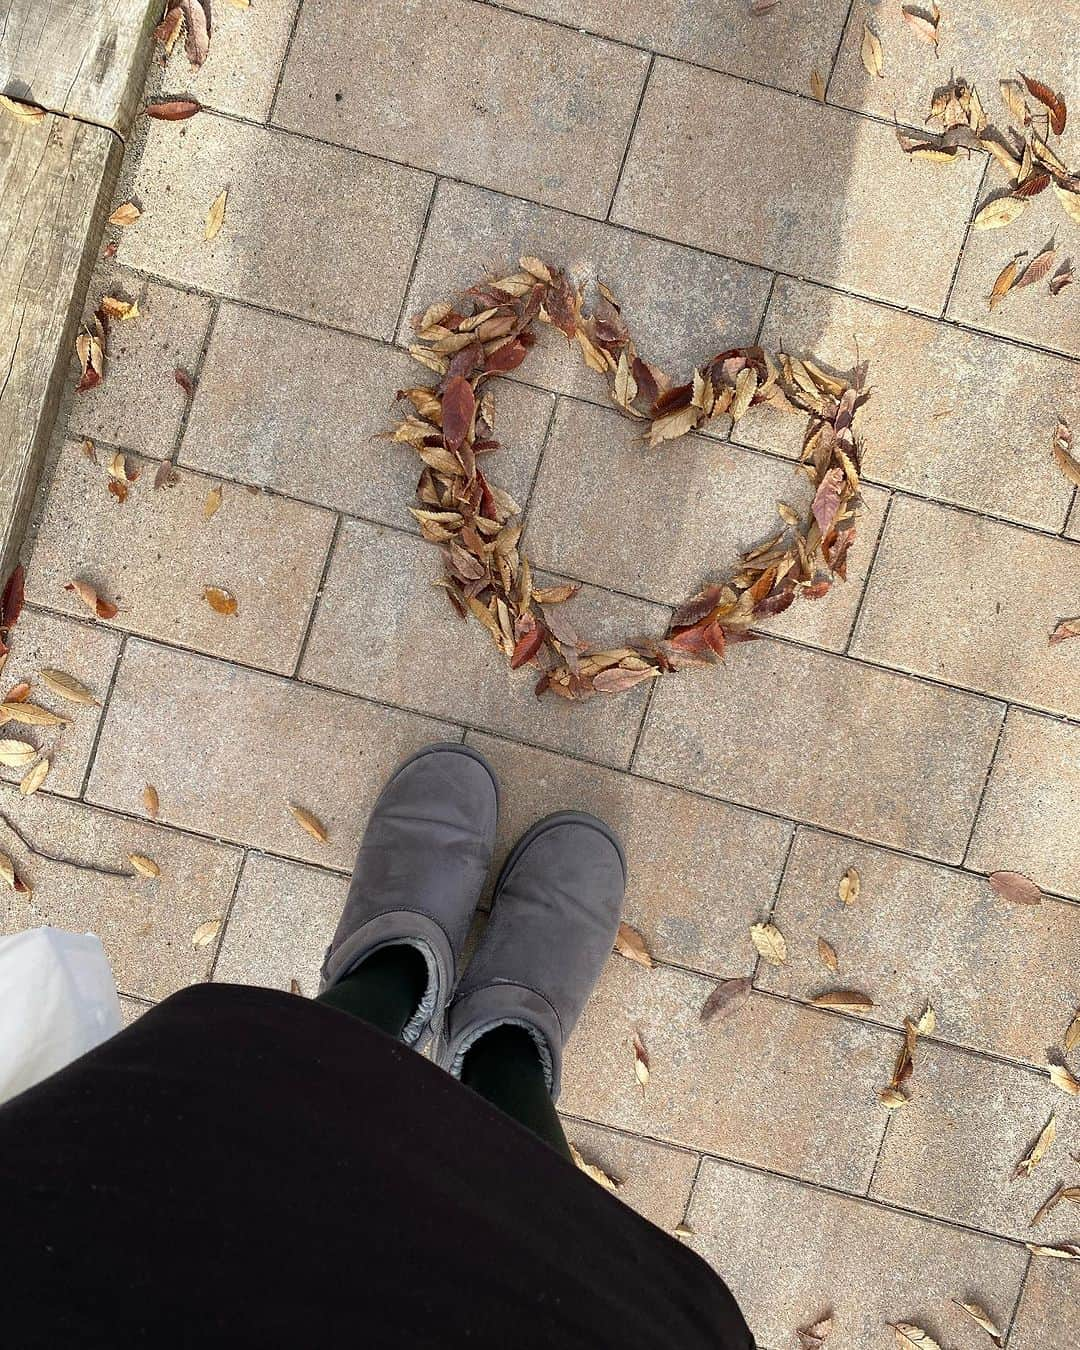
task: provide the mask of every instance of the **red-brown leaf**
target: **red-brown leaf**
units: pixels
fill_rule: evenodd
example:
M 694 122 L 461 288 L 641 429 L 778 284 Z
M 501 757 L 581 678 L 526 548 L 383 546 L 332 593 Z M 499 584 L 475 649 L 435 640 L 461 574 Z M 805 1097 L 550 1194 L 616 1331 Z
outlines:
M 1012 191 L 1012 196 L 1022 198 L 1029 198 L 1037 195 L 1043 191 L 1049 186 L 1051 179 L 1048 173 L 1041 171 L 1036 171 L 1030 175 Z
M 542 624 L 537 624 L 532 630 L 518 639 L 514 648 L 510 663 L 511 670 L 515 670 L 532 660 L 541 648 L 545 639 L 546 631 Z
M 1066 104 L 1062 97 L 1043 82 L 1030 78 L 1021 72 L 1019 72 L 1030 94 L 1046 107 L 1050 115 L 1051 129 L 1055 135 L 1061 135 L 1065 129 L 1067 114 Z
M 844 470 L 839 466 L 834 466 L 827 471 L 819 486 L 812 505 L 812 511 L 822 535 L 828 534 L 839 512 L 841 497 L 841 488 L 844 481 Z
M 494 351 L 485 359 L 484 366 L 485 372 L 494 373 L 505 373 L 518 367 L 523 361 L 527 353 L 527 346 L 519 339 L 514 339 Z
M 6 582 L 0 602 L 0 629 L 5 635 L 16 623 L 22 610 L 24 599 L 24 566 L 20 563 L 13 569 Z
M 188 98 L 162 100 L 148 105 L 143 109 L 147 116 L 159 120 L 175 121 L 188 118 L 201 111 L 201 105 L 195 100 Z
M 657 669 L 653 667 L 645 669 L 628 669 L 620 667 L 613 667 L 594 675 L 592 683 L 597 692 L 614 693 L 623 692 L 658 675 Z
M 468 380 L 458 374 L 448 379 L 443 396 L 443 435 L 447 449 L 453 452 L 459 450 L 471 429 L 475 406 L 475 394 Z
M 749 976 L 722 980 L 718 983 L 708 996 L 700 1012 L 700 1021 L 705 1022 L 714 1020 L 720 1022 L 727 1020 L 746 1002 L 750 995 L 753 983 Z
M 1041 891 L 1037 884 L 1022 874 L 1009 871 L 998 871 L 989 875 L 988 880 L 992 889 L 1004 898 L 1014 903 L 1025 905 L 1038 905 L 1041 901 Z
M 174 371 L 174 378 L 176 383 L 183 391 L 188 398 L 192 397 L 194 393 L 194 383 L 189 373 L 183 367 L 177 367 Z

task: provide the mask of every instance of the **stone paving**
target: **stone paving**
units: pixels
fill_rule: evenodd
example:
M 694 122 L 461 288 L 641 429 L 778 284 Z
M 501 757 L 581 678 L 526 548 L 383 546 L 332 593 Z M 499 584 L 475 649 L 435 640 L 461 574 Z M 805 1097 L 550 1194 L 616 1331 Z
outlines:
M 371 799 L 398 757 L 436 737 L 464 738 L 492 758 L 505 788 L 499 855 L 533 817 L 560 806 L 597 810 L 625 837 L 632 872 L 626 912 L 659 962 L 651 971 L 613 955 L 569 1052 L 562 1105 L 571 1139 L 623 1183 L 623 1198 L 709 1259 L 731 1284 L 765 1350 L 795 1348 L 797 1329 L 834 1310 L 830 1350 L 886 1350 L 896 1321 L 920 1324 L 951 1350 L 989 1343 L 949 1299 L 983 1303 L 1017 1350 L 1074 1348 L 1080 1264 L 1030 1254 L 1025 1244 L 1080 1241 L 1080 1213 L 1065 1202 L 1032 1229 L 1034 1211 L 1058 1184 L 1080 1186 L 1080 1100 L 1053 1087 L 1046 1068 L 1080 1002 L 1080 643 L 1046 644 L 1055 621 L 1080 612 L 1080 501 L 1048 453 L 1056 415 L 1080 422 L 1080 285 L 1053 299 L 1034 286 L 987 310 L 993 278 L 1016 249 L 1080 251 L 1079 233 L 1045 192 L 1008 231 L 972 231 L 971 218 L 993 183 L 981 154 L 945 166 L 906 159 L 890 122 L 916 127 L 949 69 L 975 79 L 988 107 L 1017 64 L 1073 97 L 1080 73 L 1075 4 L 1044 11 L 1009 0 L 947 0 L 937 60 L 890 0 L 787 0 L 755 17 L 742 2 L 508 1 L 260 0 L 248 10 L 216 4 L 210 58 L 193 76 L 179 46 L 150 88 L 193 94 L 207 109 L 186 123 L 139 124 L 118 196 L 143 208 L 91 288 L 140 300 L 141 317 L 114 326 L 109 373 L 99 390 L 70 399 L 28 569 L 28 601 L 4 680 L 59 666 L 88 683 L 103 706 L 75 708 L 70 729 L 24 729 L 54 760 L 44 790 L 5 807 L 41 849 L 118 864 L 131 851 L 157 859 L 159 881 L 107 880 L 12 849 L 35 892 L 7 902 L 7 928 L 46 921 L 102 934 L 130 1015 L 195 979 L 252 981 L 310 994 Z M 842 368 L 869 359 L 865 510 L 846 588 L 790 611 L 719 667 L 577 706 L 535 701 L 528 672 L 511 676 L 479 625 L 461 625 L 432 586 L 438 558 L 410 524 L 415 459 L 384 439 L 395 389 L 425 376 L 406 356 L 410 316 L 527 251 L 611 286 L 645 355 L 675 371 L 754 336 Z M 534 566 L 583 583 L 574 622 L 593 637 L 663 630 L 675 602 L 773 528 L 777 498 L 802 506 L 795 423 L 757 411 L 737 426 L 643 453 L 598 379 L 550 335 L 498 391 L 499 480 L 525 504 Z M 879 1102 L 903 1034 L 930 999 L 938 1029 L 919 1042 L 909 1104 L 891 1113 Z M 753 976 L 750 1000 L 724 1024 L 702 1024 L 698 1011 L 717 978 Z M 996 869 L 1023 871 L 1045 891 L 1040 907 L 1010 905 L 985 880 Z M 82 576 L 121 606 L 114 621 L 93 623 L 64 583 Z M 142 471 L 122 506 L 106 493 L 105 462 L 120 447 Z M 866 991 L 876 1006 L 864 1016 L 814 1007 L 813 996 L 840 985 Z M 771 917 L 788 938 L 785 966 L 758 958 L 748 928 Z M 1028 1180 L 1012 1174 L 1053 1111 L 1058 1140 Z M 858 58 L 865 19 L 882 35 L 886 74 L 874 80 Z M 329 827 L 325 845 L 298 829 L 286 802 L 306 805 Z M 636 1084 L 629 1041 L 636 1030 L 652 1057 L 647 1090 Z M 237 615 L 215 615 L 201 597 L 206 585 L 234 593 Z M 202 238 L 209 203 L 230 189 L 219 236 Z M 862 876 L 858 901 L 842 906 L 836 885 L 850 866 Z M 157 460 L 178 462 L 177 486 L 153 490 Z M 835 977 L 817 959 L 819 936 L 839 953 Z M 1080 137 L 1070 124 L 1059 152 L 1076 163 Z M 158 789 L 159 819 L 146 818 L 143 784 Z M 191 940 L 206 920 L 222 921 L 209 946 Z M 204 520 L 203 502 L 221 483 L 222 507 Z M 194 378 L 190 400 L 172 377 L 178 365 Z

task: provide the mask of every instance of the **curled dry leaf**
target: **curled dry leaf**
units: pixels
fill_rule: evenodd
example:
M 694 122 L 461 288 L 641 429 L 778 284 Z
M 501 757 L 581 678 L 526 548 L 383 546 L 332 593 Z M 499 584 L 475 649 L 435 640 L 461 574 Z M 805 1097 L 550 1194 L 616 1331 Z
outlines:
M 207 603 L 215 612 L 224 616 L 231 616 L 236 614 L 238 609 L 238 603 L 235 597 L 229 592 L 221 588 L 213 587 L 208 587 L 204 589 L 203 595 Z
M 158 792 L 154 786 L 148 783 L 144 787 L 141 796 L 144 811 L 153 819 L 158 819 L 160 805 Z
M 814 996 L 811 1001 L 815 1006 L 845 1011 L 854 1011 L 861 1012 L 871 1010 L 875 1006 L 872 1000 L 866 995 L 860 992 L 851 990 L 831 990 Z
M 142 213 L 134 203 L 129 201 L 118 206 L 108 218 L 109 223 L 119 227 L 127 227 L 135 223 L 140 217 Z
M 569 1146 L 573 1162 L 576 1166 L 598 1184 L 613 1194 L 617 1193 L 621 1186 L 621 1181 L 612 1177 L 596 1164 L 588 1162 L 574 1144 L 570 1141 Z
M 1060 1090 L 1074 1096 L 1080 1095 L 1080 1083 L 1065 1065 L 1053 1063 L 1048 1068 L 1050 1081 Z
M 75 703 L 88 706 L 100 706 L 98 701 L 90 691 L 79 680 L 63 671 L 51 668 L 44 668 L 39 673 L 39 677 L 48 689 L 57 696 Z
M 824 966 L 834 972 L 838 970 L 838 957 L 835 948 L 823 938 L 819 936 L 817 940 L 817 947 L 819 958 Z
M 1027 1243 L 1027 1248 L 1034 1255 L 1067 1260 L 1080 1260 L 1080 1244 L 1072 1243 L 1064 1243 L 1047 1245 Z
M 771 922 L 753 924 L 750 929 L 751 938 L 756 949 L 763 958 L 770 964 L 777 966 L 785 964 L 787 956 L 786 940 L 780 930 Z
M 138 317 L 140 313 L 137 302 L 130 302 L 115 296 L 107 295 L 102 298 L 100 309 L 109 319 L 123 321 Z
M 621 955 L 649 969 L 654 968 L 655 963 L 649 951 L 641 934 L 629 924 L 622 922 L 619 926 L 615 941 L 614 948 Z
M 1055 1140 L 1057 1125 L 1056 1114 L 1052 1114 L 1040 1133 L 1030 1151 L 1017 1165 L 1013 1177 L 1029 1177 L 1039 1163 L 1043 1159 Z
M 700 1018 L 702 1022 L 713 1022 L 721 1023 L 731 1018 L 747 1001 L 752 990 L 752 981 L 749 976 L 720 980 L 707 997 L 701 1009 Z
M 1080 1008 L 1078 1008 L 1067 1029 L 1063 1041 L 1065 1050 L 1069 1052 L 1076 1048 L 1080 1043 Z
M 834 1326 L 834 1316 L 830 1313 L 819 1319 L 810 1325 L 797 1330 L 801 1350 L 822 1350 Z
M 206 217 L 204 231 L 204 241 L 211 241 L 217 236 L 221 229 L 224 220 L 228 193 L 228 188 L 222 190 L 214 200 L 208 210 Z
M 1065 418 L 1059 418 L 1052 435 L 1052 452 L 1055 462 L 1067 479 L 1075 485 L 1080 486 L 1080 462 L 1072 454 L 1073 437 L 1071 428 Z
M 923 1329 L 914 1324 L 903 1322 L 893 1324 L 889 1324 L 893 1329 L 897 1345 L 902 1350 L 910 1350 L 914 1346 L 920 1350 L 942 1350 L 939 1342 Z
M 189 118 L 201 110 L 201 106 L 196 100 L 180 98 L 159 101 L 146 105 L 143 111 L 148 116 L 157 120 L 175 121 Z
M 328 842 L 328 833 L 325 828 L 315 815 L 306 809 L 291 802 L 287 804 L 290 811 L 301 827 L 319 843 L 324 844 Z
M 19 784 L 20 793 L 25 796 L 33 795 L 43 784 L 50 768 L 50 759 L 42 758 L 25 774 Z
M 995 310 L 1015 284 L 1016 277 L 1020 269 L 1023 254 L 1018 254 L 1006 264 L 995 280 L 988 301 L 990 311 Z
M 114 618 L 118 612 L 118 607 L 114 604 L 99 596 L 95 589 L 87 582 L 77 579 L 65 585 L 64 589 L 73 592 L 96 617 L 107 620 Z
M 1057 93 L 1044 83 L 1019 72 L 1028 92 L 1046 108 L 1050 118 L 1050 130 L 1058 137 L 1064 132 L 1067 119 L 1067 108 L 1064 99 Z
M 221 926 L 221 920 L 217 918 L 202 922 L 192 934 L 192 945 L 197 949 L 205 947 L 211 944 L 217 936 Z
M 1080 636 L 1080 616 L 1059 620 L 1049 637 L 1049 645 L 1053 646 L 1065 641 L 1070 638 Z
M 14 768 L 27 768 L 37 756 L 37 749 L 29 743 L 10 738 L 0 738 L 0 764 Z
M 1010 871 L 998 871 L 989 875 L 988 880 L 992 889 L 1004 898 L 1014 903 L 1026 905 L 1036 905 L 1041 902 L 1042 894 L 1038 886 L 1024 875 Z
M 30 702 L 16 702 L 0 704 L 0 723 L 11 721 L 27 725 L 44 726 L 69 725 L 71 720 Z
M 650 1064 L 648 1054 L 639 1033 L 635 1030 L 631 1042 L 634 1059 L 634 1071 L 637 1082 L 641 1086 L 643 1094 L 648 1083 L 650 1075 Z
M 7 703 L 25 702 L 29 696 L 31 689 L 29 683 L 25 681 L 21 681 L 12 687 L 3 702 Z
M 0 106 L 7 115 L 20 122 L 31 123 L 41 120 L 44 116 L 44 109 L 35 105 L 19 101 L 5 95 L 0 95 Z
M 204 520 L 209 520 L 216 514 L 222 504 L 223 494 L 222 486 L 219 484 L 210 490 L 204 503 L 202 514 Z
M 901 12 L 904 19 L 920 39 L 936 47 L 938 43 L 941 12 L 936 3 L 931 3 L 929 8 L 912 5 L 904 5 Z
M 154 860 L 145 855 L 131 853 L 128 857 L 129 861 L 139 875 L 151 879 L 155 879 L 161 876 L 160 869 Z
M 889 1110 L 898 1109 L 908 1104 L 909 1099 L 897 1088 L 890 1086 L 879 1091 L 878 1096 L 883 1105 Z
M 860 875 L 854 867 L 849 867 L 844 873 L 838 885 L 838 897 L 843 904 L 848 905 L 852 904 L 858 899 L 861 888 L 861 880 Z
M 1056 249 L 1052 246 L 1045 249 L 1028 263 L 1021 275 L 1014 285 L 1014 289 L 1021 289 L 1040 282 L 1046 278 L 1053 267 L 1056 256 Z
M 1067 261 L 1061 265 L 1048 284 L 1048 289 L 1051 296 L 1057 296 L 1067 287 L 1073 283 L 1075 278 L 1071 262 Z
M 883 50 L 881 40 L 868 22 L 864 22 L 860 53 L 863 66 L 871 76 L 883 77 Z
M 973 1302 L 963 1302 L 957 1299 L 950 1300 L 988 1334 L 993 1345 L 1001 1349 L 1004 1345 L 1003 1333 L 988 1313 L 980 1304 Z

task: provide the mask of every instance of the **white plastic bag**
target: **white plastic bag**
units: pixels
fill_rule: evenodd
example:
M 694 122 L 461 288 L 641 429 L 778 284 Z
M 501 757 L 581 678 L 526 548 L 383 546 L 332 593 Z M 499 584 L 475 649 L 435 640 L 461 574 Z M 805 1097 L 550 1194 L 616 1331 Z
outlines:
M 0 939 L 0 1103 L 52 1074 L 117 1032 L 121 1026 L 121 1012 L 111 969 L 100 940 L 92 934 L 77 934 L 43 926 Z

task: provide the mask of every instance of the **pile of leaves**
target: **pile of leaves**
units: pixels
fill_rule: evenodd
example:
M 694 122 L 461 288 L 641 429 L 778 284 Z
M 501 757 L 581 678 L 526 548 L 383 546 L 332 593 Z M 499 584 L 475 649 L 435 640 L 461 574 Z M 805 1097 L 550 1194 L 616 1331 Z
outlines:
M 522 257 L 517 272 L 471 286 L 457 302 L 435 304 L 414 321 L 418 339 L 409 352 L 439 378 L 436 384 L 397 391 L 411 407 L 392 432 L 393 441 L 413 446 L 423 463 L 413 512 L 424 537 L 438 546 L 444 561 L 442 584 L 456 612 L 482 622 L 513 670 L 531 663 L 541 671 L 535 692 L 549 691 L 570 701 L 624 690 L 656 676 L 721 658 L 728 644 L 753 639 L 752 624 L 785 611 L 797 599 L 820 599 L 846 571 L 847 556 L 855 535 L 861 455 L 853 419 L 868 397 L 865 366 L 857 368 L 850 382 L 835 378 L 811 361 L 750 346 L 724 350 L 696 369 L 690 380 L 678 384 L 639 355 L 614 295 L 598 282 L 596 303 L 586 313 L 583 292 L 565 272 L 534 257 Z M 491 482 L 481 465 L 499 444 L 494 438 L 495 408 L 487 383 L 521 365 L 536 340 L 535 324 L 548 324 L 578 346 L 585 364 L 607 379 L 613 401 L 627 416 L 641 422 L 643 442 L 652 449 L 726 415 L 735 424 L 754 405 L 805 416 L 808 420 L 798 468 L 816 488 L 811 508 L 805 519 L 781 505 L 782 529 L 741 557 L 727 580 L 707 586 L 680 606 L 664 636 L 598 649 L 581 640 L 561 606 L 578 591 L 577 585 L 537 586 L 521 545 L 521 507 Z

